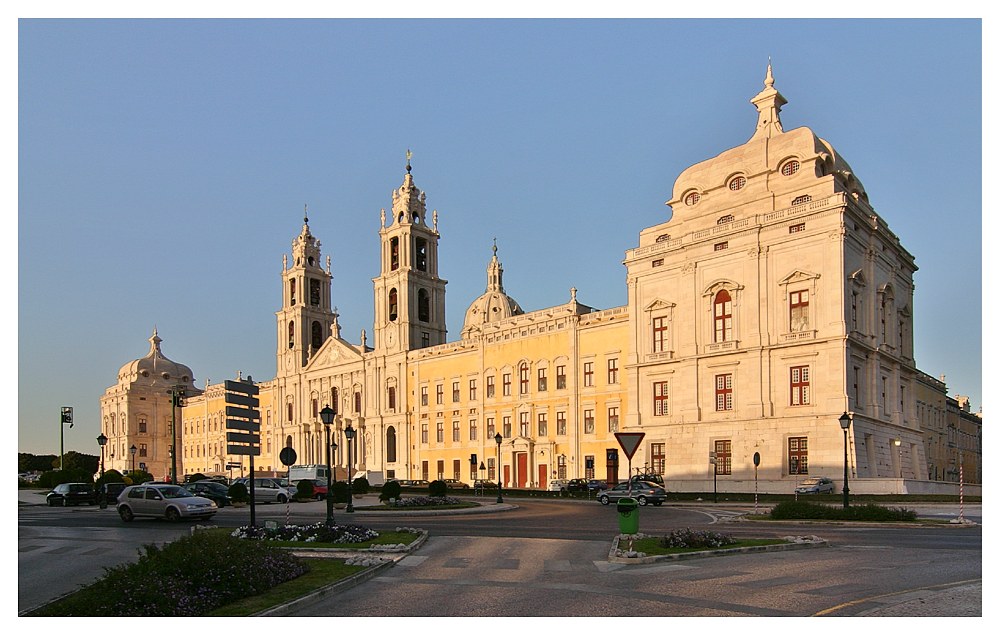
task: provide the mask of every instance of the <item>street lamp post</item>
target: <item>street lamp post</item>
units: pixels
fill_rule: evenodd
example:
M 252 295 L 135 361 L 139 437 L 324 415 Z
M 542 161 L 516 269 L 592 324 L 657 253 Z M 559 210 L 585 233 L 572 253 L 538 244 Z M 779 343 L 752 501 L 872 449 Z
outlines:
M 351 479 L 352 463 L 352 441 L 355 436 L 355 431 L 349 421 L 344 431 L 345 436 L 347 440 L 348 464 L 348 501 L 346 511 L 348 513 L 354 513 L 353 502 L 353 495 Z
M 495 435 L 494 439 L 497 445 L 497 484 L 498 490 L 497 503 L 503 503 L 502 496 L 502 475 L 500 459 L 501 456 L 500 451 L 501 445 L 503 438 L 499 432 Z
M 326 512 L 326 524 L 329 528 L 334 526 L 333 510 L 332 487 L 331 450 L 331 427 L 334 419 L 335 413 L 328 404 L 320 411 L 320 417 L 326 432 L 326 457 L 327 479 Z
M 170 448 L 171 474 L 171 483 L 177 484 L 176 443 L 177 438 L 176 431 L 176 408 L 184 404 L 182 400 L 185 395 L 185 391 L 182 385 L 174 385 L 167 391 L 171 398 L 171 444 Z
M 898 478 L 902 480 L 902 466 L 901 443 L 901 439 L 898 437 L 893 440 L 894 447 L 896 447 L 897 455 Z
M 135 456 L 137 451 L 137 447 L 133 444 L 130 448 L 130 452 L 132 459 L 132 468 L 131 470 L 134 474 L 135 470 Z
M 60 465 L 59 467 L 60 471 L 64 471 L 64 437 L 65 425 L 68 425 L 71 429 L 73 426 L 73 408 L 65 406 L 61 408 L 60 421 Z
M 851 424 L 852 417 L 849 413 L 846 412 L 838 419 L 844 435 L 844 474 L 843 497 L 843 506 L 846 510 L 849 506 L 849 492 L 848 479 L 849 475 L 848 466 L 848 430 Z
M 717 455 L 715 451 L 710 453 L 709 461 L 712 466 L 713 470 L 713 502 L 717 504 L 717 478 L 718 472 L 717 459 Z
M 97 438 L 97 441 L 101 449 L 101 454 L 100 479 L 102 482 L 102 489 L 103 487 L 103 479 L 105 470 L 104 463 L 105 446 L 109 438 L 102 432 Z M 104 510 L 107 506 L 105 494 L 103 491 L 99 494 L 99 507 Z

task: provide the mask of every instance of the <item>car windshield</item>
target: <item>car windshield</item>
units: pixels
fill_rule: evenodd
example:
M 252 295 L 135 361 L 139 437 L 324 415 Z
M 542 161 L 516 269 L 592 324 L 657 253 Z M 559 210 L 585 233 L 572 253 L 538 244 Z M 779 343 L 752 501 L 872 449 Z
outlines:
M 821 479 L 817 477 L 811 477 L 802 482 L 803 485 L 813 485 L 817 484 L 821 482 Z
M 168 486 L 156 488 L 164 497 L 168 499 L 190 497 L 194 496 L 190 491 L 178 486 Z

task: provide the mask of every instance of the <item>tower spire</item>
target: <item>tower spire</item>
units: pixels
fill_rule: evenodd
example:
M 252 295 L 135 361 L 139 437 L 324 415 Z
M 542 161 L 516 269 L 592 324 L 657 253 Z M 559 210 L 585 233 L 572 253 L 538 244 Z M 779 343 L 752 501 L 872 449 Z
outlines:
M 764 83 L 764 89 L 749 101 L 758 109 L 758 120 L 756 128 L 751 140 L 758 138 L 769 138 L 783 133 L 779 112 L 781 108 L 787 101 L 774 87 L 774 80 L 771 61 L 769 57 Z

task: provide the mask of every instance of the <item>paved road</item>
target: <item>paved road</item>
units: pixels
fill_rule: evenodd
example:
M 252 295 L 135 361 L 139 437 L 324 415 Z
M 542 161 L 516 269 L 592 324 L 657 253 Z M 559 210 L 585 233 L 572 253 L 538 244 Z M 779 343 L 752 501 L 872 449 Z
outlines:
M 339 511 L 336 517 L 380 528 L 415 526 L 429 529 L 432 537 L 424 547 L 357 589 L 297 611 L 298 615 L 606 615 L 650 611 L 655 615 L 857 615 L 904 609 L 907 615 L 981 615 L 981 528 L 903 529 L 825 525 L 767 525 L 731 523 L 713 527 L 736 535 L 821 535 L 834 546 L 814 551 L 767 555 L 731 556 L 684 563 L 648 565 L 610 565 L 606 555 L 618 521 L 614 510 L 594 503 L 511 499 L 520 509 L 491 514 L 393 517 L 362 511 L 351 518 Z M 99 577 L 106 566 L 135 560 L 138 545 L 169 540 L 189 531 L 189 525 L 146 520 L 123 524 L 113 511 L 88 507 L 65 509 L 22 505 L 19 516 L 19 610 L 23 611 Z M 641 509 L 640 529 L 652 534 L 684 526 L 707 527 L 739 512 L 739 507 L 694 506 Z M 316 522 L 326 515 L 323 503 L 259 506 L 258 521 L 282 520 L 291 511 L 293 522 Z M 232 527 L 246 522 L 248 511 L 226 508 L 212 522 Z M 978 506 L 967 511 L 982 515 Z

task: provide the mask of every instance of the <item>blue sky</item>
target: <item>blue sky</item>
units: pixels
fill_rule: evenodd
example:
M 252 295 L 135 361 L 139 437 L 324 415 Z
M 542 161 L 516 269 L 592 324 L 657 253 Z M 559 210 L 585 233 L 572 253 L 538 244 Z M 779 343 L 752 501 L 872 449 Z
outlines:
M 566 302 L 574 286 L 582 303 L 604 309 L 626 303 L 624 252 L 637 244 L 639 230 L 667 219 L 673 181 L 684 168 L 746 141 L 755 129 L 756 111 L 749 101 L 761 88 L 769 56 L 778 88 L 789 101 L 781 113 L 784 128 L 809 127 L 846 158 L 867 189 L 872 204 L 916 259 L 914 327 L 917 367 L 934 376 L 945 375 L 950 394 L 971 395 L 974 410 L 982 405 L 982 40 L 979 20 L 156 20 L 21 20 L 18 29 L 18 451 L 57 453 L 59 406 L 74 405 L 77 424 L 66 436 L 66 449 L 97 453 L 99 398 L 122 365 L 145 354 L 155 324 L 166 355 L 193 368 L 198 386 L 249 373 L 260 381 L 274 376 L 282 256 L 300 229 L 306 203 L 312 230 L 333 260 L 333 292 L 345 338 L 356 343 L 373 320 L 372 278 L 378 273 L 378 215 L 403 177 L 406 150 L 411 148 L 414 179 L 440 217 L 440 273 L 447 283 L 449 340 L 458 338 L 467 305 L 484 290 L 493 237 L 497 239 L 506 289 L 528 311 Z

